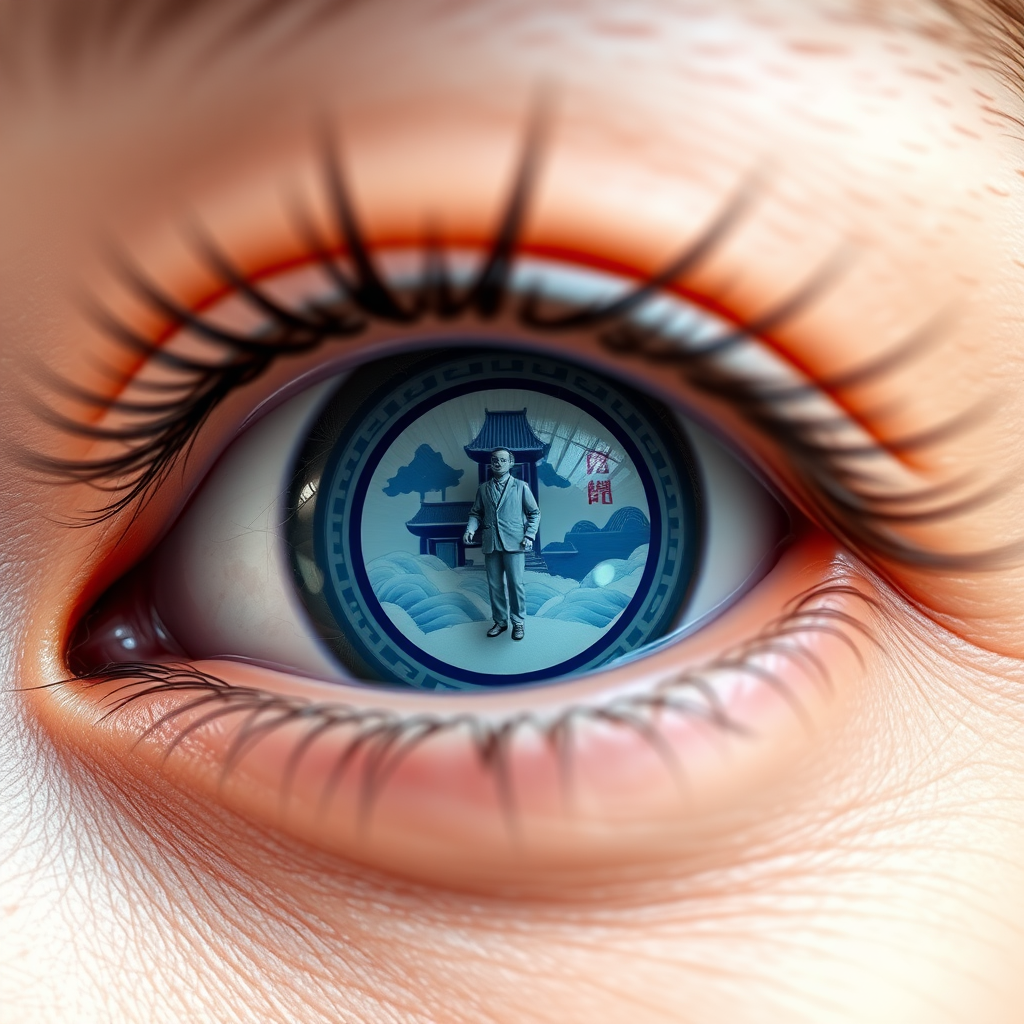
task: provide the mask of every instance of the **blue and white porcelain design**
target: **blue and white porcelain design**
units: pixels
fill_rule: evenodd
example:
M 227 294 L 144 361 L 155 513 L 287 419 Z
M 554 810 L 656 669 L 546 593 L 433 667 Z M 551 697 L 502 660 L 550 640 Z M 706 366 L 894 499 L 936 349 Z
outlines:
M 313 432 L 322 454 L 306 458 L 294 484 L 295 502 L 316 495 L 310 538 L 297 544 L 296 578 L 316 577 L 315 620 L 325 641 L 353 671 L 368 678 L 427 689 L 463 689 L 528 684 L 594 669 L 627 655 L 667 632 L 679 620 L 694 582 L 703 545 L 697 477 L 683 429 L 656 404 L 589 369 L 539 354 L 477 350 L 409 363 L 378 386 L 353 413 L 353 391 L 342 386 Z M 463 539 L 477 488 L 490 478 L 489 453 L 500 446 L 514 454 L 513 474 L 527 483 L 542 511 L 535 545 L 525 557 L 526 611 L 524 640 L 486 636 L 492 617 L 479 534 L 469 545 Z

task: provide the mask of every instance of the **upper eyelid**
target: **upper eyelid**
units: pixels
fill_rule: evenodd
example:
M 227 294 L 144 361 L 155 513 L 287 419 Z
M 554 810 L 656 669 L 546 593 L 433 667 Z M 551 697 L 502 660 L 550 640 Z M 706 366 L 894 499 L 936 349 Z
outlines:
M 192 232 L 202 258 L 223 283 L 267 317 L 269 329 L 253 335 L 232 331 L 174 301 L 128 261 L 121 262 L 122 277 L 143 301 L 174 326 L 228 353 L 231 358 L 208 361 L 176 353 L 136 332 L 109 312 L 98 312 L 102 328 L 120 344 L 183 375 L 182 383 L 162 388 L 181 397 L 163 402 L 134 402 L 123 395 L 108 400 L 67 384 L 63 390 L 72 400 L 137 418 L 120 433 L 51 412 L 43 412 L 55 426 L 73 435 L 126 442 L 124 452 L 91 460 L 32 455 L 31 465 L 59 478 L 91 483 L 121 493 L 83 521 L 103 521 L 145 503 L 188 448 L 210 414 L 232 391 L 264 374 L 277 359 L 310 351 L 328 341 L 357 336 L 372 321 L 408 325 L 429 314 L 442 320 L 472 315 L 487 321 L 512 299 L 511 281 L 529 200 L 545 145 L 547 109 L 540 104 L 531 120 L 509 197 L 487 253 L 467 286 L 457 289 L 439 243 L 427 240 L 420 282 L 403 295 L 379 269 L 346 186 L 333 138 L 326 132 L 322 143 L 326 188 L 345 260 L 344 266 L 309 216 L 300 216 L 298 226 L 315 260 L 338 290 L 331 305 L 321 300 L 303 309 L 286 309 L 244 274 L 198 229 Z M 870 436 L 856 447 L 839 447 L 820 438 L 843 421 L 814 415 L 812 402 L 824 392 L 837 400 L 843 392 L 885 376 L 932 343 L 928 329 L 870 362 L 829 380 L 798 379 L 782 386 L 726 373 L 716 361 L 753 337 L 778 328 L 829 289 L 845 268 L 846 254 L 842 252 L 770 309 L 706 342 L 685 347 L 632 317 L 680 275 L 705 261 L 751 207 L 756 187 L 747 181 L 713 217 L 701 233 L 659 271 L 613 299 L 578 307 L 546 302 L 531 290 L 515 298 L 519 322 L 541 333 L 588 328 L 607 350 L 679 369 L 694 388 L 739 407 L 747 419 L 802 461 L 824 507 L 853 520 L 846 529 L 858 543 L 904 565 L 962 569 L 983 568 L 1017 554 L 1005 551 L 945 555 L 892 537 L 890 523 L 935 521 L 985 499 L 969 490 L 969 479 L 943 487 L 879 490 L 867 497 L 857 488 L 871 472 L 847 465 L 828 479 L 839 458 L 853 462 L 925 448 L 952 426 L 885 443 Z
M 305 320 L 314 340 L 299 345 L 292 336 L 282 345 L 223 330 L 166 295 L 124 256 L 118 259 L 120 274 L 135 293 L 172 324 L 251 359 L 249 366 L 220 367 L 167 351 L 161 342 L 151 341 L 102 308 L 92 310 L 101 330 L 135 354 L 197 378 L 211 370 L 227 377 L 223 388 L 203 392 L 197 405 L 183 410 L 183 423 L 163 426 L 164 435 L 149 439 L 139 430 L 130 439 L 139 443 L 124 456 L 91 461 L 41 457 L 30 459 L 34 467 L 58 476 L 93 483 L 108 483 L 112 478 L 128 476 L 129 483 L 120 497 L 95 513 L 91 521 L 104 521 L 150 495 L 171 468 L 175 453 L 202 424 L 217 402 L 233 388 L 232 375 L 253 379 L 280 356 L 298 354 L 330 338 L 340 339 L 360 333 L 368 316 L 403 324 L 430 310 L 442 318 L 453 319 L 470 311 L 485 319 L 496 314 L 506 298 L 529 198 L 537 173 L 546 134 L 547 109 L 539 105 L 529 125 L 508 201 L 492 240 L 492 245 L 471 284 L 457 297 L 438 247 L 428 246 L 418 311 L 404 309 L 375 265 L 346 186 L 331 137 L 325 133 L 322 142 L 327 192 L 344 247 L 355 267 L 351 278 L 343 272 L 311 218 L 299 214 L 297 228 L 328 278 L 338 287 L 341 301 L 354 309 L 360 319 L 334 320 L 325 334 L 321 314 Z M 653 281 L 676 274 L 710 252 L 749 201 L 742 191 L 696 240 Z M 612 320 L 630 312 L 650 295 L 650 281 L 644 282 L 608 310 Z M 547 325 L 540 318 L 529 295 L 521 306 L 531 327 L 565 328 L 578 324 L 577 310 Z M 133 414 L 123 399 L 106 400 L 69 385 L 63 391 L 73 399 Z M 50 422 L 66 432 L 88 437 L 103 437 L 102 429 L 49 413 Z M 210 244 L 203 247 L 226 284 L 247 280 Z M 241 292 L 265 312 L 273 313 L 276 305 L 254 282 L 246 283 Z M 590 326 L 598 323 L 600 310 L 586 310 Z M 287 327 L 293 318 L 289 310 L 282 326 Z

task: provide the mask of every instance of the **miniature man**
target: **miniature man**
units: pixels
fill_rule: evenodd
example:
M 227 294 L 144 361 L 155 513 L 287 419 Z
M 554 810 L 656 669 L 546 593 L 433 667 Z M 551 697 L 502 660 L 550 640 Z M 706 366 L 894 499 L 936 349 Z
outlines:
M 507 630 L 510 616 L 512 623 L 512 639 L 518 641 L 524 638 L 525 594 L 525 552 L 532 550 L 540 519 L 539 506 L 528 485 L 510 474 L 515 457 L 505 448 L 497 448 L 490 455 L 491 479 L 480 485 L 470 513 L 464 543 L 472 543 L 478 529 L 482 529 L 481 545 L 484 556 L 493 623 L 487 633 L 487 637 L 496 637 Z M 509 585 L 506 598 L 505 580 Z

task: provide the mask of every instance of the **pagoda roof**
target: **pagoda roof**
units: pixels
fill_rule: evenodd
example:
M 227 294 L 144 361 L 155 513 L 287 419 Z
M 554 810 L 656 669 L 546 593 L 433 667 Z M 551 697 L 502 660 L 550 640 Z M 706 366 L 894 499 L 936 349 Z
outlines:
M 549 447 L 535 434 L 526 417 L 527 409 L 500 411 L 485 410 L 484 423 L 475 439 L 464 448 L 467 454 L 484 452 L 489 453 L 498 448 L 506 448 L 514 454 L 532 452 L 545 453 Z
M 444 501 L 442 502 L 422 502 L 419 509 L 412 519 L 407 522 L 406 526 L 417 525 L 439 525 L 464 524 L 468 521 L 470 509 L 473 505 L 473 501 Z

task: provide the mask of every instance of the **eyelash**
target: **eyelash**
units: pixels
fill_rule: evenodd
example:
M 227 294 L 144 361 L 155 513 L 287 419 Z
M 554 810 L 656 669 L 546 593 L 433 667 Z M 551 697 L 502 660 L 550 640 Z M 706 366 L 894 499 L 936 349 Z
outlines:
M 280 802 L 283 811 L 298 765 L 317 740 L 333 730 L 354 729 L 353 735 L 342 745 L 324 782 L 319 804 L 323 813 L 349 765 L 363 753 L 360 783 L 360 823 L 365 827 L 380 789 L 405 757 L 427 739 L 466 728 L 480 762 L 493 775 L 510 835 L 516 833 L 516 807 L 509 775 L 509 751 L 519 732 L 531 729 L 540 734 L 556 753 L 562 779 L 564 806 L 572 808 L 572 745 L 575 726 L 591 720 L 632 730 L 651 747 L 677 783 L 683 779 L 679 758 L 657 730 L 658 716 L 669 713 L 696 717 L 721 730 L 744 736 L 750 731 L 730 719 L 716 696 L 712 680 L 716 673 L 730 671 L 746 674 L 774 690 L 806 725 L 805 713 L 778 669 L 767 668 L 760 660 L 793 666 L 826 690 L 833 688 L 828 666 L 802 643 L 804 637 L 827 634 L 842 642 L 863 665 L 861 649 L 851 634 L 876 645 L 871 628 L 852 615 L 827 605 L 830 599 L 857 599 L 872 615 L 880 610 L 876 599 L 840 579 L 833 578 L 799 595 L 756 637 L 700 667 L 662 679 L 641 694 L 632 694 L 602 705 L 572 705 L 545 721 L 531 712 L 521 712 L 493 723 L 471 714 L 406 714 L 333 702 L 320 703 L 232 685 L 191 666 L 129 663 L 105 667 L 94 674 L 56 683 L 121 683 L 107 695 L 102 720 L 149 696 L 171 693 L 195 693 L 191 700 L 157 718 L 137 739 L 139 744 L 178 718 L 204 708 L 210 709 L 169 738 L 162 754 L 165 761 L 192 733 L 228 716 L 244 716 L 224 757 L 221 772 L 222 783 L 245 754 L 273 732 L 299 720 L 308 722 L 308 731 L 294 743 L 281 785 Z
M 133 421 L 115 429 L 84 423 L 44 407 L 38 411 L 51 425 L 75 437 L 123 443 L 124 451 L 106 458 L 77 460 L 36 454 L 27 457 L 31 467 L 64 482 L 84 482 L 117 495 L 102 507 L 84 514 L 80 526 L 111 520 L 134 505 L 136 515 L 180 460 L 185 460 L 206 419 L 229 395 L 263 375 L 278 359 L 305 354 L 329 342 L 355 338 L 375 323 L 409 326 L 429 313 L 444 320 L 494 317 L 512 297 L 510 281 L 526 211 L 542 157 L 545 122 L 542 110 L 531 120 L 509 200 L 489 250 L 471 284 L 458 296 L 437 240 L 427 241 L 421 278 L 408 304 L 378 271 L 345 184 L 332 137 L 323 140 L 324 179 L 333 214 L 353 271 L 342 269 L 312 218 L 297 210 L 295 220 L 312 259 L 339 290 L 336 303 L 311 303 L 306 310 L 285 309 L 236 269 L 214 243 L 196 229 L 196 248 L 224 285 L 246 299 L 269 320 L 271 338 L 231 332 L 179 305 L 125 258 L 118 260 L 123 278 L 148 306 L 229 359 L 206 362 L 177 355 L 139 334 L 102 308 L 93 309 L 93 316 L 112 339 L 136 355 L 183 375 L 179 383 L 154 385 L 126 378 L 119 398 L 108 399 L 63 380 L 49 380 L 50 386 L 96 413 L 116 412 Z M 884 376 L 914 356 L 933 339 L 927 330 L 870 364 L 835 379 L 781 386 L 742 378 L 713 364 L 724 353 L 794 317 L 832 285 L 846 261 L 840 255 L 773 309 L 700 346 L 687 346 L 631 319 L 644 303 L 694 269 L 726 237 L 752 203 L 757 185 L 749 183 L 727 203 L 703 234 L 667 265 L 624 296 L 602 305 L 542 312 L 536 291 L 520 296 L 515 313 L 521 325 L 542 334 L 587 327 L 611 353 L 677 369 L 693 389 L 731 403 L 752 425 L 779 445 L 798 466 L 821 515 L 858 550 L 880 554 L 900 564 L 939 569 L 976 569 L 1002 557 L 1003 551 L 966 555 L 934 552 L 889 535 L 888 525 L 936 521 L 983 501 L 988 495 L 957 496 L 964 483 L 901 492 L 877 489 L 882 483 L 860 464 L 882 456 L 919 451 L 966 424 L 949 422 L 922 435 L 850 447 L 819 440 L 847 420 L 820 415 L 800 416 L 800 407 L 825 393 L 835 396 Z M 138 398 L 123 397 L 134 387 Z
M 515 297 L 518 322 L 539 334 L 586 328 L 612 353 L 676 369 L 694 389 L 731 402 L 750 424 L 772 438 L 799 468 L 824 521 L 855 547 L 878 552 L 906 565 L 968 569 L 1002 555 L 957 555 L 929 551 L 888 535 L 887 523 L 934 521 L 965 507 L 953 488 L 925 487 L 904 493 L 885 492 L 860 461 L 925 447 L 952 426 L 918 437 L 851 447 L 819 440 L 843 421 L 818 414 L 799 416 L 801 404 L 878 380 L 911 358 L 932 339 L 926 332 L 866 366 L 835 379 L 781 386 L 739 377 L 714 365 L 716 358 L 792 318 L 831 286 L 842 269 L 842 259 L 833 260 L 771 311 L 699 346 L 686 347 L 634 318 L 641 306 L 693 270 L 730 232 L 752 204 L 758 187 L 750 182 L 725 205 L 702 235 L 666 266 L 626 294 L 603 305 L 572 308 L 532 291 L 516 297 L 509 286 L 525 215 L 543 153 L 543 111 L 529 126 L 511 193 L 493 240 L 473 280 L 458 294 L 437 239 L 427 239 L 420 282 L 402 294 L 379 273 L 350 198 L 330 135 L 323 139 L 324 178 L 341 244 L 334 251 L 306 213 L 295 214 L 309 257 L 337 287 L 337 299 L 295 310 L 278 305 L 199 232 L 196 248 L 223 284 L 268 317 L 268 338 L 230 332 L 178 305 L 125 259 L 120 260 L 122 275 L 141 299 L 178 329 L 187 330 L 227 361 L 186 359 L 141 336 L 102 308 L 93 312 L 108 336 L 135 354 L 181 374 L 180 383 L 153 385 L 126 378 L 119 398 L 107 399 L 60 380 L 49 383 L 94 413 L 117 412 L 133 422 L 113 429 L 79 422 L 47 408 L 39 411 L 60 430 L 77 437 L 123 443 L 124 451 L 107 458 L 78 460 L 31 455 L 32 466 L 65 483 L 86 482 L 116 495 L 104 506 L 87 513 L 78 525 L 96 524 L 142 508 L 190 448 L 211 413 L 230 394 L 261 376 L 279 359 L 313 351 L 328 342 L 355 338 L 374 323 L 408 326 L 428 314 L 451 321 L 463 317 L 492 318 Z M 249 745 L 298 718 L 310 721 L 309 732 L 295 745 L 290 774 L 317 737 L 338 728 L 356 728 L 325 785 L 325 803 L 352 757 L 372 746 L 362 782 L 366 814 L 386 773 L 429 735 L 468 727 L 480 759 L 493 771 L 512 828 L 515 812 L 505 766 L 509 746 L 520 729 L 537 728 L 556 749 L 568 779 L 572 729 L 579 721 L 596 719 L 637 730 L 676 774 L 679 770 L 656 728 L 658 712 L 700 714 L 712 725 L 735 731 L 704 678 L 719 670 L 744 671 L 775 690 L 802 715 L 784 679 L 757 663 L 761 654 L 775 654 L 828 687 L 828 671 L 800 639 L 818 633 L 832 634 L 861 656 L 851 633 L 872 640 L 870 630 L 855 618 L 817 601 L 850 596 L 877 610 L 876 602 L 848 583 L 833 579 L 801 597 L 757 638 L 700 670 L 664 679 L 647 692 L 600 706 L 569 706 L 548 724 L 525 712 L 492 724 L 472 715 L 403 715 L 333 703 L 315 704 L 229 684 L 186 665 L 130 663 L 103 667 L 57 684 L 122 681 L 108 716 L 153 693 L 194 692 L 196 696 L 152 726 L 139 741 L 183 714 L 208 706 L 210 710 L 171 739 L 165 757 L 192 731 L 223 716 L 247 715 L 224 761 L 225 774 Z M 335 251 L 347 253 L 350 270 L 340 266 Z M 701 696 L 704 705 L 683 698 Z

